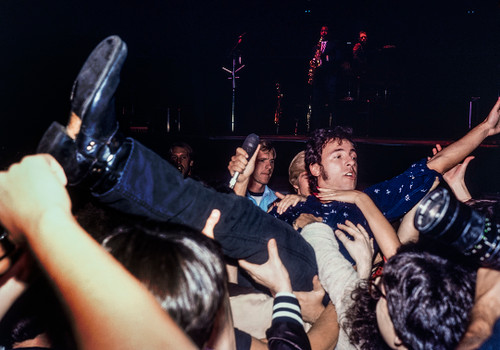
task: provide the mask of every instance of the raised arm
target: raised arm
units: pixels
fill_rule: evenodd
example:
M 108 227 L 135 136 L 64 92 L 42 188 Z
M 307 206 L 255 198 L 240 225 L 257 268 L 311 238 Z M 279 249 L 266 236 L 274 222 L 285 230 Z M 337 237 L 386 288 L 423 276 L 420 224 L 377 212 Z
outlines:
M 63 170 L 51 156 L 40 155 L 25 158 L 20 164 L 13 165 L 7 172 L 0 172 L 0 221 L 16 240 L 25 240 L 45 271 L 59 291 L 70 312 L 80 349 L 135 349 L 139 348 L 162 349 L 195 349 L 194 344 L 162 309 L 152 295 L 78 225 L 71 213 L 69 196 L 65 189 L 66 180 Z
M 500 132 L 500 97 L 484 121 L 470 131 L 463 137 L 442 150 L 435 155 L 428 161 L 427 166 L 431 169 L 443 174 L 458 164 L 483 142 L 486 137 L 495 135 Z
M 249 179 L 255 168 L 255 161 L 257 156 L 260 149 L 260 145 L 259 144 L 253 156 L 248 160 L 248 154 L 243 148 L 239 147 L 236 149 L 236 153 L 232 156 L 231 160 L 228 165 L 228 169 L 232 177 L 236 171 L 240 173 L 237 179 L 237 181 L 233 189 L 235 194 L 242 196 L 246 196 L 246 192 L 248 187 Z
M 446 172 L 443 176 L 444 179 L 448 184 L 457 198 L 460 202 L 465 202 L 471 199 L 471 195 L 465 183 L 465 176 L 466 170 L 471 160 L 475 158 L 474 156 L 467 156 L 463 162 L 458 164 Z M 434 157 L 437 153 L 442 151 L 442 148 L 440 144 L 436 144 L 432 151 Z M 432 159 L 428 156 L 428 160 Z
M 311 345 L 303 327 L 303 321 L 297 299 L 293 294 L 288 272 L 280 259 L 276 242 L 273 238 L 268 241 L 268 250 L 269 258 L 267 262 L 261 265 L 253 264 L 243 260 L 239 260 L 240 266 L 246 270 L 255 281 L 269 288 L 275 298 L 273 310 L 272 324 L 266 333 L 270 350 L 277 349 L 283 350 L 286 349 L 302 350 L 311 349 Z

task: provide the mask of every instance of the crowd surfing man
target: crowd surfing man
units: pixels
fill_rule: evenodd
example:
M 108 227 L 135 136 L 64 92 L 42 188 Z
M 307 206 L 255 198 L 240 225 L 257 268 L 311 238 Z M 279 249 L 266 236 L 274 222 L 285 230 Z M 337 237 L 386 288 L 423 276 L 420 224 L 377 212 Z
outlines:
M 389 233 L 386 222 L 401 218 L 405 214 L 430 190 L 436 178 L 458 164 L 488 136 L 500 133 L 500 98 L 486 119 L 463 137 L 429 159 L 423 159 L 413 164 L 406 171 L 390 180 L 371 186 L 362 192 L 356 191 L 358 167 L 356 150 L 351 138 L 351 131 L 342 127 L 316 130 L 307 143 L 305 158 L 306 169 L 308 173 L 311 192 L 316 194 L 280 215 L 275 211 L 270 213 L 291 224 L 305 213 L 319 217 L 335 230 L 338 224 L 348 219 L 355 224 L 362 224 L 375 239 L 386 257 L 392 256 L 401 244 L 393 231 Z M 352 261 L 341 242 L 339 242 L 341 252 Z M 380 217 L 378 210 L 381 211 L 386 220 Z M 326 199 L 331 202 L 325 203 L 321 201 Z
M 312 250 L 291 228 L 284 226 L 262 214 L 258 214 L 244 202 L 230 196 L 217 195 L 191 179 L 183 179 L 172 173 L 171 166 L 133 139 L 125 139 L 118 133 L 113 101 L 113 95 L 119 81 L 119 72 L 126 56 L 119 52 L 119 44 L 100 45 L 92 54 L 106 63 L 110 59 L 113 64 L 103 64 L 102 73 L 110 76 L 108 80 L 91 85 L 94 95 L 85 92 L 77 93 L 82 84 L 75 84 L 77 91 L 73 93 L 72 114 L 68 126 L 64 128 L 56 123 L 51 126 L 40 143 L 39 150 L 53 154 L 65 168 L 70 184 L 77 184 L 86 179 L 92 193 L 103 202 L 123 211 L 163 220 L 175 220 L 201 229 L 213 208 L 221 209 L 222 219 L 215 232 L 215 238 L 223 245 L 224 253 L 235 258 L 247 258 L 253 255 L 257 263 L 261 263 L 267 259 L 265 248 L 269 238 L 276 238 L 278 246 L 283 254 L 291 253 L 290 259 L 284 256 L 283 261 L 291 276 L 292 285 L 305 283 L 307 290 L 313 286 L 311 282 L 317 268 Z M 375 233 L 386 232 L 387 223 L 381 219 L 378 211 L 369 208 L 378 208 L 388 220 L 399 218 L 414 206 L 425 194 L 433 184 L 435 177 L 456 165 L 486 138 L 499 132 L 499 101 L 487 119 L 462 138 L 437 154 L 428 161 L 424 159 L 411 166 L 407 171 L 391 180 L 375 185 L 362 192 L 355 191 L 358 167 L 355 147 L 350 138 L 350 133 L 343 128 L 317 130 L 308 142 L 305 160 L 312 192 L 327 193 L 309 197 L 307 201 L 299 204 L 279 217 L 291 224 L 304 212 L 320 217 L 333 228 L 348 219 L 355 224 L 361 224 Z M 399 246 L 397 236 L 393 233 L 375 237 L 384 255 L 391 257 Z M 85 64 L 76 81 L 90 78 L 84 72 L 89 68 Z M 326 204 L 318 201 L 327 195 L 335 201 Z M 349 259 L 349 255 L 341 243 L 341 252 Z M 364 203 L 370 204 L 372 199 L 376 206 L 364 208 Z M 108 56 L 106 50 L 116 51 L 115 56 Z M 103 96 L 96 93 L 105 88 L 107 93 Z M 235 231 L 239 234 L 238 238 L 234 237 Z M 299 275 L 308 277 L 300 280 Z M 97 83 L 99 77 L 93 77 Z
M 213 207 L 221 210 L 221 221 L 214 231 L 214 237 L 221 245 L 225 254 L 236 259 L 244 258 L 254 263 L 262 263 L 268 259 L 266 248 L 269 238 L 275 238 L 283 262 L 290 274 L 293 290 L 312 290 L 312 277 L 318 273 L 314 251 L 291 227 L 267 215 L 247 200 L 236 196 L 219 194 L 190 179 L 184 179 L 175 168 L 133 139 L 124 139 L 118 132 L 113 107 L 113 95 L 119 80 L 119 72 L 125 58 L 120 49 L 124 44 L 116 37 L 97 48 L 91 55 L 103 64 L 101 68 L 93 71 L 96 76 L 88 75 L 88 68 L 85 64 L 76 81 L 90 80 L 90 84 L 76 84 L 71 103 L 72 113 L 69 124 L 66 128 L 56 123 L 51 126 L 40 143 L 39 150 L 53 154 L 61 164 L 71 184 L 77 184 L 85 180 L 93 195 L 103 202 L 122 211 L 147 217 L 186 223 L 201 230 Z M 371 198 L 387 218 L 397 218 L 412 207 L 428 190 L 434 181 L 435 176 L 446 171 L 455 165 L 480 144 L 485 137 L 500 133 L 500 99 L 485 121 L 472 130 L 464 137 L 437 154 L 429 161 L 424 160 L 417 163 L 400 176 L 372 187 L 363 193 L 355 191 L 357 179 L 357 160 L 354 146 L 345 133 L 332 136 L 331 130 L 319 130 L 309 142 L 306 152 L 306 166 L 309 172 L 312 192 L 328 192 L 329 196 L 337 197 L 338 201 L 325 205 L 312 196 L 303 204 L 296 205 L 312 213 L 324 214 L 323 220 L 332 224 L 345 221 L 347 215 L 367 227 L 368 217 L 362 215 L 358 206 L 358 199 Z M 382 250 L 387 257 L 393 255 L 399 245 L 386 237 L 375 237 L 380 243 L 390 241 Z M 99 79 L 102 73 L 108 79 Z M 256 153 L 250 161 L 255 161 Z M 348 204 L 349 195 L 353 195 Z
M 290 275 L 293 291 L 310 291 L 313 287 L 313 278 L 317 273 L 317 265 L 313 249 L 293 228 L 267 214 L 248 200 L 231 194 L 219 193 L 190 178 L 184 178 L 180 172 L 168 162 L 133 139 L 124 137 L 119 133 L 114 108 L 114 93 L 118 85 L 120 71 L 126 56 L 126 46 L 119 37 L 114 36 L 106 39 L 95 48 L 77 76 L 72 94 L 70 119 L 66 128 L 55 121 L 41 140 L 38 149 L 39 153 L 51 153 L 63 167 L 70 185 L 84 184 L 98 200 L 120 211 L 162 221 L 182 223 L 199 230 L 203 228 L 213 209 L 220 209 L 221 219 L 214 231 L 214 237 L 221 245 L 225 255 L 234 259 L 244 259 L 252 263 L 261 264 L 268 260 L 267 244 L 271 237 L 275 239 L 282 260 Z M 238 282 L 250 284 L 255 283 L 246 279 Z

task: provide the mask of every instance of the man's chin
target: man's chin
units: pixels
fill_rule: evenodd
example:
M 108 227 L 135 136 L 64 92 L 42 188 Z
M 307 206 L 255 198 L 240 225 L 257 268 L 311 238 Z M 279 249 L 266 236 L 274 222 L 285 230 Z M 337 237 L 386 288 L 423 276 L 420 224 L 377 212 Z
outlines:
M 349 183 L 346 183 L 343 187 L 344 190 L 355 190 L 357 186 L 357 181 L 355 180 L 351 180 L 353 181 L 349 181 Z

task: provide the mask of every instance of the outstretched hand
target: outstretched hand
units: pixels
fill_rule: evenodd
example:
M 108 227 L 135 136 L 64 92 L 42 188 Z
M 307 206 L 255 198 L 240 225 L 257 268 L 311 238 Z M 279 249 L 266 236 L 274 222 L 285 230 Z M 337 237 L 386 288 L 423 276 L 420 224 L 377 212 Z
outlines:
M 22 235 L 31 232 L 36 232 L 38 226 L 46 213 L 54 210 L 59 211 L 64 215 L 71 216 L 71 202 L 65 187 L 67 181 L 64 171 L 57 161 L 51 156 L 46 154 L 25 157 L 20 163 L 12 165 L 6 172 L 0 172 L 0 220 L 3 226 L 9 231 L 14 241 L 22 240 Z
M 444 173 L 443 176 L 444 179 L 448 184 L 459 201 L 464 202 L 471 199 L 471 195 L 465 183 L 465 174 L 468 166 L 471 160 L 475 158 L 474 156 L 467 156 L 463 162 L 456 165 L 452 168 Z M 436 144 L 432 151 L 433 155 L 434 156 L 443 150 L 440 144 Z M 429 161 L 432 157 L 427 157 Z
M 361 278 L 368 278 L 371 273 L 372 261 L 374 252 L 373 243 L 373 238 L 370 238 L 367 232 L 361 224 L 355 225 L 350 221 L 346 219 L 345 224 L 338 224 L 338 230 L 335 230 L 335 233 L 338 238 L 343 244 L 356 263 L 358 276 Z M 346 231 L 354 240 L 349 239 L 345 233 Z
M 468 166 L 471 160 L 475 158 L 474 156 L 467 156 L 463 162 L 457 165 L 445 173 L 443 177 L 453 191 L 458 200 L 464 202 L 471 199 L 471 195 L 465 183 L 465 174 Z
M 306 225 L 317 222 L 321 222 L 323 221 L 322 217 L 317 217 L 312 214 L 307 213 L 303 213 L 299 215 L 299 216 L 293 223 L 293 227 L 296 231 L 297 230 L 304 228 Z
M 273 238 L 268 241 L 268 250 L 269 258 L 267 262 L 261 265 L 251 263 L 242 259 L 238 261 L 240 266 L 247 271 L 252 278 L 258 283 L 268 288 L 274 296 L 277 292 L 292 292 L 291 284 L 288 272 L 281 260 L 279 256 L 276 240 Z
M 321 314 L 324 311 L 325 307 L 322 302 L 326 292 L 322 286 L 317 275 L 313 276 L 313 290 L 309 292 L 294 292 L 294 293 L 298 300 L 301 307 L 301 311 L 302 315 L 304 321 L 314 324 Z
M 434 148 L 432 150 L 432 155 L 434 156 L 442 150 L 442 146 L 440 144 L 436 144 Z M 430 157 L 427 157 L 428 162 L 432 157 L 428 156 Z
M 336 190 L 324 188 L 318 188 L 318 192 L 317 197 L 321 202 L 325 203 L 333 201 L 338 201 L 355 204 L 359 196 L 362 192 L 355 190 Z
M 500 98 L 499 96 L 496 103 L 493 107 L 488 116 L 486 119 L 487 125 L 488 125 L 490 129 L 488 133 L 488 136 L 496 135 L 496 134 L 500 133 Z
M 219 221 L 221 216 L 221 212 L 217 209 L 213 209 L 210 215 L 207 219 L 204 227 L 201 232 L 206 236 L 212 239 L 216 239 L 214 237 L 214 229 L 217 224 Z
M 307 200 L 307 197 L 302 195 L 292 194 L 284 195 L 279 192 L 275 191 L 276 196 L 281 200 L 276 204 L 277 208 L 277 213 L 281 215 L 281 214 L 285 212 L 288 208 L 293 207 L 299 203 L 299 202 L 303 202 Z M 271 206 L 270 211 L 272 208 Z

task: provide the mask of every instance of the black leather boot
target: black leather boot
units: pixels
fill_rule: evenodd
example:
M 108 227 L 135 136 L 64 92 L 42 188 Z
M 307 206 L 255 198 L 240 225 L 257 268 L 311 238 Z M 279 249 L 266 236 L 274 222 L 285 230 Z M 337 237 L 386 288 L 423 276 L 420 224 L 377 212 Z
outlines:
M 118 133 L 118 124 L 116 120 L 114 101 L 114 94 L 119 83 L 121 70 L 127 54 L 126 44 L 117 36 L 111 36 L 102 41 L 92 52 L 85 62 L 74 83 L 71 95 L 71 115 L 78 117 L 81 121 L 81 126 L 75 140 L 68 135 L 65 127 L 56 122 L 51 125 L 42 138 L 37 149 L 37 153 L 48 153 L 54 156 L 65 170 L 69 185 L 75 185 L 85 180 L 91 181 L 90 188 L 105 183 L 103 177 L 109 176 L 113 169 L 119 169 L 118 160 L 126 157 L 126 150 L 130 151 L 130 145 L 122 147 L 124 140 Z

